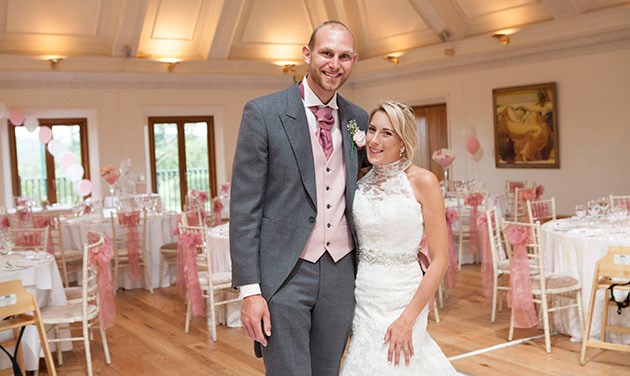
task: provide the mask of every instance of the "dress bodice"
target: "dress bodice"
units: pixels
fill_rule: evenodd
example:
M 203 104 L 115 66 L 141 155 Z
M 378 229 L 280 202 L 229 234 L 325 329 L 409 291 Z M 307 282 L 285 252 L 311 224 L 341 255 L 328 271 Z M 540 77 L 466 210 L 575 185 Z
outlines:
M 411 163 L 404 158 L 386 165 L 375 165 L 357 184 L 357 189 L 353 206 L 353 214 L 358 243 L 359 255 L 359 260 L 375 263 L 410 262 L 416 260 L 417 252 L 421 242 L 423 233 L 423 221 L 421 205 L 417 201 L 405 172 Z

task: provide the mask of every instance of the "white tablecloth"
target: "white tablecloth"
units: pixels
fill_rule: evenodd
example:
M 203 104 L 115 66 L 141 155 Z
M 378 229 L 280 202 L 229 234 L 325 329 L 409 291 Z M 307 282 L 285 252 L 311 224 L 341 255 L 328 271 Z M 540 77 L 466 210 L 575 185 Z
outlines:
M 67 300 L 64 291 L 61 276 L 54 259 L 46 253 L 30 251 L 0 256 L 0 283 L 12 280 L 21 280 L 25 288 L 35 297 L 40 308 L 53 304 L 65 304 Z M 25 370 L 36 370 L 38 366 L 40 350 L 40 345 L 38 332 L 34 326 L 28 326 L 24 333 L 21 345 L 23 351 Z M 3 352 L 0 356 L 2 365 L 9 364 L 9 360 Z M 2 338 L 11 338 L 11 334 L 1 332 Z M 66 350 L 71 348 L 70 342 L 62 348 Z
M 610 245 L 623 245 L 630 246 L 630 227 L 621 227 L 607 223 L 596 223 L 590 225 L 586 222 L 579 222 L 573 219 L 562 219 L 548 222 L 542 226 L 543 232 L 543 251 L 545 255 L 545 268 L 547 272 L 567 275 L 577 279 L 582 282 L 582 293 L 585 321 L 588 317 L 588 308 L 596 262 L 606 254 Z M 577 340 L 582 337 L 576 310 L 563 310 L 552 315 L 557 329 L 561 333 L 570 335 Z M 600 290 L 597 295 L 594 310 L 591 332 L 591 336 L 599 338 L 601 330 L 601 323 L 603 307 L 604 291 Z M 630 327 L 630 309 L 624 309 L 620 316 L 611 308 L 608 314 L 610 324 Z M 619 343 L 630 344 L 630 335 L 623 335 L 609 332 L 608 339 Z
M 170 285 L 170 276 L 166 276 L 163 281 L 159 281 L 160 247 L 164 244 L 177 241 L 172 232 L 177 223 L 178 213 L 171 212 L 157 214 L 150 214 L 147 218 L 147 224 L 146 245 L 148 252 L 148 262 L 151 279 L 152 287 L 156 288 Z M 104 233 L 112 236 L 111 222 L 110 218 L 87 216 L 68 219 L 62 222 L 62 234 L 65 248 L 81 249 L 82 245 L 86 240 L 88 230 Z M 142 285 L 142 281 L 134 281 L 128 278 L 125 272 L 119 273 L 118 282 L 118 286 L 127 289 L 140 288 Z

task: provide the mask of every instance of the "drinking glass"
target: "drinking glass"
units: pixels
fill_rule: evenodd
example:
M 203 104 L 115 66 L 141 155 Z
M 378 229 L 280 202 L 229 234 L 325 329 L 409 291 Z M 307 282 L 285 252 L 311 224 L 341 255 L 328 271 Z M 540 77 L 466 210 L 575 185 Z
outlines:
M 8 254 L 12 254 L 12 251 L 15 246 L 15 241 L 12 234 L 8 232 L 0 235 L 0 245 L 1 245 L 3 249 L 3 253 Z
M 599 213 L 599 206 L 598 202 L 594 200 L 590 200 L 587 204 L 588 212 L 589 216 L 593 218 L 597 217 L 597 216 Z
M 585 217 L 587 211 L 586 206 L 582 204 L 579 204 L 575 206 L 575 213 L 578 219 L 581 219 Z
M 598 199 L 598 202 L 600 213 L 605 216 L 607 213 L 610 205 L 609 198 L 604 196 Z

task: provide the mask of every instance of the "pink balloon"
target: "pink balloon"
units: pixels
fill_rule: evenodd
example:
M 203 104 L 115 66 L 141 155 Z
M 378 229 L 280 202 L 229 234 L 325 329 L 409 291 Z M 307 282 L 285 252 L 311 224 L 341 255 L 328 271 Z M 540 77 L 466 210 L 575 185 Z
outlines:
M 13 125 L 18 126 L 23 124 L 25 119 L 23 110 L 22 110 L 18 108 L 14 108 L 9 111 L 9 119 Z
M 473 155 L 479 150 L 480 146 L 480 144 L 477 138 L 473 136 L 474 137 L 469 137 L 466 142 L 466 148 L 468 152 L 472 155 Z
M 39 139 L 42 144 L 46 144 L 51 140 L 52 136 L 52 130 L 48 127 L 40 127 L 39 134 Z
M 75 157 L 73 153 L 69 152 L 66 152 L 61 155 L 61 159 L 60 162 L 63 168 L 67 168 L 75 162 Z
M 91 181 L 87 179 L 84 179 L 79 182 L 77 186 L 77 190 L 78 194 L 82 196 L 86 196 L 92 193 L 93 187 L 93 185 Z

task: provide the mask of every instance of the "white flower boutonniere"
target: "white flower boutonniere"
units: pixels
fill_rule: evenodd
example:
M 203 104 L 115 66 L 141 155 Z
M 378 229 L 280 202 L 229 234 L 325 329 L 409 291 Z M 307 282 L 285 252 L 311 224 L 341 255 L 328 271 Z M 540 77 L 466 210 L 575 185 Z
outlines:
M 347 122 L 347 129 L 349 133 L 352 138 L 351 143 L 351 159 L 354 152 L 354 148 L 356 147 L 359 149 L 363 148 L 366 144 L 366 137 L 365 132 L 360 130 L 357 124 L 356 120 L 352 119 Z

